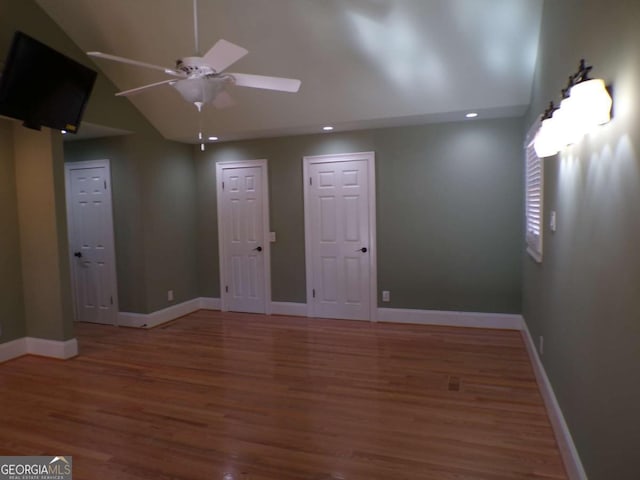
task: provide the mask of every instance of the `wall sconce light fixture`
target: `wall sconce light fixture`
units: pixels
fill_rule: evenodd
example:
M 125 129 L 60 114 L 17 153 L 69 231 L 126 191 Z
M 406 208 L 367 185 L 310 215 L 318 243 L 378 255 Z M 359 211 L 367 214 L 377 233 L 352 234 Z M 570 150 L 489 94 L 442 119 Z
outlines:
M 562 90 L 562 98 L 559 108 L 551 102 L 550 107 L 543 114 L 540 128 L 537 133 L 534 144 L 535 151 L 539 158 L 555 155 L 564 147 L 578 142 L 594 127 L 609 122 L 611 118 L 612 99 L 603 79 L 592 79 L 588 77 L 592 67 L 586 65 L 584 59 L 580 61 L 578 72 L 569 77 L 569 82 L 566 88 Z
M 542 158 L 554 155 L 561 149 L 560 140 L 558 133 L 559 129 L 554 125 L 558 118 L 554 118 L 553 114 L 558 108 L 551 101 L 549 106 L 543 115 L 540 127 L 535 137 L 534 148 L 538 157 Z

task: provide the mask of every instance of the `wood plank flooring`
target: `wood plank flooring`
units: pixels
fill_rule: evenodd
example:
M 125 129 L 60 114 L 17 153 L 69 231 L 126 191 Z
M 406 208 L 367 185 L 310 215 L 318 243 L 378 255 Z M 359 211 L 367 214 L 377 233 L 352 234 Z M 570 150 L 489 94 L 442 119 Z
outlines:
M 85 324 L 76 325 L 81 355 L 67 362 L 29 356 L 0 364 L 0 455 L 73 455 L 74 479 L 353 480 L 469 480 L 566 479 L 565 472 L 520 334 L 507 331 L 369 323 L 200 311 L 150 331 Z

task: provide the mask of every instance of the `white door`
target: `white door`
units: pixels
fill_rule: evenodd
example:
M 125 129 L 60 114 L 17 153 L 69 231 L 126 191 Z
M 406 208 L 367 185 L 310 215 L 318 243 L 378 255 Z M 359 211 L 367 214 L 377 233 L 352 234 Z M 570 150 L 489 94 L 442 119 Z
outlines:
M 307 257 L 308 300 L 311 316 L 351 319 L 374 319 L 375 291 L 375 213 L 372 177 L 374 173 L 373 153 L 355 154 L 305 158 L 306 188 L 305 204 Z
M 115 325 L 117 321 L 117 290 L 110 181 L 109 161 L 92 161 L 86 162 L 69 163 L 65 164 L 66 176 L 67 205 L 69 241 L 76 320 L 90 322 Z
M 221 255 L 221 289 L 223 310 L 256 313 L 268 313 L 267 297 L 270 302 L 270 288 L 268 278 L 269 243 L 267 242 L 268 222 L 267 179 L 266 161 L 252 161 L 217 165 L 218 170 L 219 228 Z

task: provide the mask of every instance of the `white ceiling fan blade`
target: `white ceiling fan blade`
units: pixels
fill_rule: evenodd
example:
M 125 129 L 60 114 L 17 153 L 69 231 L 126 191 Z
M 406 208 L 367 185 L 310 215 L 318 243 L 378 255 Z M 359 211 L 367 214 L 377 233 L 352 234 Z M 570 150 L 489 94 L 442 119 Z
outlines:
M 119 92 L 114 95 L 118 96 L 127 96 L 135 94 L 151 88 L 165 84 L 172 83 L 177 80 L 169 79 L 171 80 L 166 80 L 149 84 L 135 88 Z
M 158 70 L 170 75 L 178 77 L 183 78 L 187 76 L 186 74 L 180 71 L 174 69 L 138 61 L 126 58 L 95 51 L 91 51 L 86 53 L 87 55 L 95 57 L 132 65 Z
M 220 39 L 203 57 L 206 64 L 212 68 L 215 72 L 219 73 L 225 70 L 229 66 L 236 62 L 247 54 L 249 50 L 222 39 Z
M 294 93 L 298 92 L 301 84 L 300 80 L 295 79 L 257 75 L 237 73 L 229 73 L 234 79 L 237 86 L 257 88 L 281 91 Z
M 217 95 L 212 103 L 216 108 L 221 109 L 228 108 L 234 106 L 236 103 L 229 93 L 225 91 L 221 91 Z

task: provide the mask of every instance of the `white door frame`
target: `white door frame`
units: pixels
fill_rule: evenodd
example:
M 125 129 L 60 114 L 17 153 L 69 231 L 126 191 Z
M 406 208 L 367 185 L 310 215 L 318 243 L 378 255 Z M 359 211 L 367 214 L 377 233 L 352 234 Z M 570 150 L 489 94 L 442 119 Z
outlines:
M 112 260 L 109 275 L 113 288 L 113 294 L 112 325 L 118 326 L 118 318 L 119 308 L 115 242 L 113 215 L 110 161 L 107 159 L 72 162 L 65 162 L 65 188 L 66 198 L 67 228 L 69 259 L 71 273 L 73 302 L 74 308 L 74 320 L 79 320 L 77 289 L 77 281 L 74 261 L 72 239 L 72 232 L 75 232 L 73 221 L 71 190 L 70 186 L 71 182 L 71 170 L 78 169 L 101 168 L 105 168 L 107 179 L 106 191 L 108 196 L 107 209 L 107 218 L 110 228 L 110 234 L 107 239 L 110 244 L 108 247 L 111 253 Z
M 223 193 L 222 186 L 223 170 L 228 169 L 251 167 L 260 167 L 262 170 L 262 180 L 263 224 L 264 292 L 264 310 L 267 315 L 271 314 L 271 276 L 269 224 L 269 210 L 268 173 L 268 164 L 266 159 L 259 159 L 255 160 L 216 162 L 216 169 L 217 216 L 218 231 L 220 288 L 221 311 L 228 311 L 228 295 L 224 291 L 226 266 L 225 259 L 225 248 L 224 241 L 225 235 L 223 217 Z
M 377 258 L 376 235 L 376 215 L 375 164 L 375 152 L 358 152 L 354 153 L 333 154 L 303 157 L 304 210 L 305 230 L 305 252 L 307 299 L 307 317 L 316 317 L 313 299 L 313 287 L 311 234 L 309 186 L 310 170 L 311 165 L 315 164 L 345 162 L 361 160 L 366 160 L 368 164 L 368 185 L 369 227 L 369 252 L 370 290 L 369 321 L 377 321 Z

